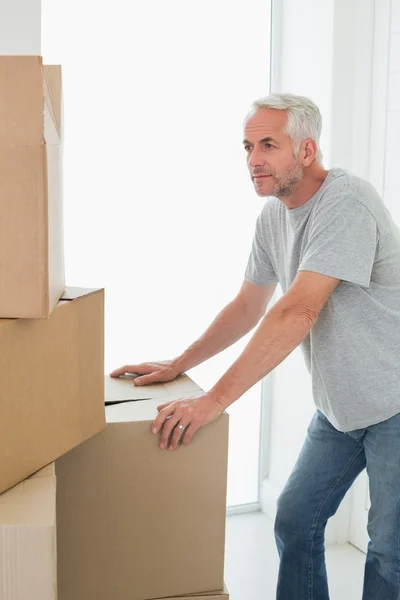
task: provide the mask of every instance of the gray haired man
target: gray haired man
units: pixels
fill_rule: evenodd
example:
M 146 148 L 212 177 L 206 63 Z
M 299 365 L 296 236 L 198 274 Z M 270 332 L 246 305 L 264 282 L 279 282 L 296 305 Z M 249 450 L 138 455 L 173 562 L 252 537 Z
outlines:
M 369 544 L 365 567 L 363 600 L 394 600 L 400 598 L 400 232 L 376 190 L 367 182 L 342 169 L 324 170 L 319 145 L 322 124 L 319 110 L 309 99 L 291 94 L 274 94 L 256 101 L 244 124 L 247 164 L 257 195 L 267 198 L 256 224 L 254 239 L 242 286 L 237 295 L 217 316 L 203 336 L 174 360 L 123 366 L 110 374 L 139 373 L 135 385 L 169 381 L 227 348 L 259 324 L 242 354 L 208 392 L 161 405 L 152 430 L 160 436 L 160 447 L 174 451 L 179 443 L 188 445 L 199 428 L 208 424 L 279 364 L 300 344 L 311 376 L 316 411 L 308 429 L 305 444 L 279 500 L 274 532 L 280 559 L 277 600 L 329 600 L 324 541 L 326 522 L 335 512 L 354 479 L 366 468 L 369 475 L 371 505 L 368 524 Z M 283 296 L 266 312 L 278 282 L 283 290 Z

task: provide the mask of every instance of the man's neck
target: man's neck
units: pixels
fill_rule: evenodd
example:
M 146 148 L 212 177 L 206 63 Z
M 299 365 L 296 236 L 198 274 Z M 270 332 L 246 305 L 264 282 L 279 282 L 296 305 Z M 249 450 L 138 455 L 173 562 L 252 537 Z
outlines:
M 313 197 L 318 191 L 324 182 L 329 172 L 319 165 L 305 171 L 304 177 L 292 195 L 279 198 L 289 211 L 290 210 L 300 207 Z

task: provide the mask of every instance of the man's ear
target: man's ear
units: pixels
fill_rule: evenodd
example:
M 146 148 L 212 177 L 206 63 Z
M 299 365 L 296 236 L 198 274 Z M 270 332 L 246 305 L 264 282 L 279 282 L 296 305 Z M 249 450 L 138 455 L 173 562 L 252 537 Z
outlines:
M 316 158 L 317 153 L 318 149 L 315 140 L 309 138 L 303 142 L 300 152 L 300 156 L 302 161 L 303 166 L 310 166 Z

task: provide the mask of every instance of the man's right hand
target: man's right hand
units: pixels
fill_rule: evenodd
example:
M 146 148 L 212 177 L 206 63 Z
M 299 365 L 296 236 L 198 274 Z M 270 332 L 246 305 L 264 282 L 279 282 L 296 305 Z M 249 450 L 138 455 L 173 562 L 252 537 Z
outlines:
M 135 378 L 133 380 L 134 385 L 144 385 L 171 381 L 178 377 L 182 372 L 176 365 L 174 361 L 170 361 L 162 361 L 142 363 L 137 365 L 126 365 L 117 369 L 110 373 L 110 377 L 118 377 L 127 374 L 136 374 L 140 376 Z

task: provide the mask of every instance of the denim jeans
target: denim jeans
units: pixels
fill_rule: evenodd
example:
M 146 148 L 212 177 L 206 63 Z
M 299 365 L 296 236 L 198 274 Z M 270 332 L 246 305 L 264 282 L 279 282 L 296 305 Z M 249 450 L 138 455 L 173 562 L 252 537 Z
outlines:
M 321 412 L 317 410 L 310 424 L 304 445 L 291 475 L 278 501 L 278 509 L 275 524 L 275 537 L 280 559 L 277 600 L 329 600 L 325 555 L 324 534 L 328 518 L 335 514 L 343 497 L 361 471 L 366 467 L 369 478 L 371 506 L 368 517 L 368 527 L 369 541 L 364 574 L 364 586 L 362 600 L 400 600 L 400 414 L 370 427 L 345 433 L 340 432 L 334 428 Z

